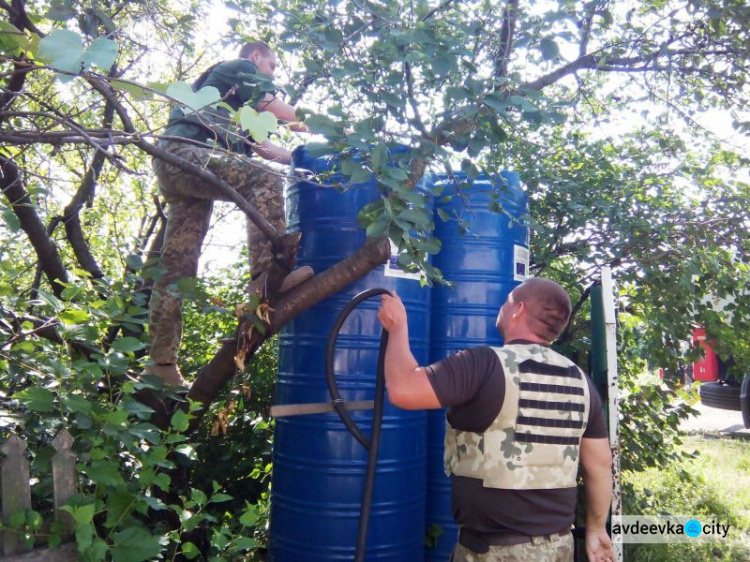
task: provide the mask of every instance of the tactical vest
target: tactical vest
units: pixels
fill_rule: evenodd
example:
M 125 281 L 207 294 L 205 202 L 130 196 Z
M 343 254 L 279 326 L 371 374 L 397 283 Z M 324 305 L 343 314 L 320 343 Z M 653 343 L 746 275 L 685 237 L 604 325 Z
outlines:
M 501 362 L 505 377 L 505 398 L 498 416 L 483 433 L 458 431 L 447 422 L 445 442 L 445 473 L 484 480 L 484 487 L 515 490 L 571 488 L 576 486 L 580 440 L 586 428 L 590 404 L 589 388 L 583 372 L 571 361 L 545 346 L 533 344 L 513 344 L 494 349 Z

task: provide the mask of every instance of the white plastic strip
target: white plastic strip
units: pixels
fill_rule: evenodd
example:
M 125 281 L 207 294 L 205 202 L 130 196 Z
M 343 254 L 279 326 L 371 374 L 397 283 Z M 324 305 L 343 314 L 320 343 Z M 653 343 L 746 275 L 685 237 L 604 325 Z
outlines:
M 608 384 L 609 435 L 613 458 L 613 499 L 611 509 L 611 519 L 612 525 L 621 524 L 622 518 L 622 502 L 620 456 L 620 441 L 618 421 L 619 415 L 619 403 L 617 373 L 617 352 L 616 329 L 615 297 L 611 271 L 609 267 L 602 267 L 602 297 L 605 327 L 605 336 Z M 612 540 L 618 562 L 622 562 L 624 558 L 622 536 L 613 536 Z

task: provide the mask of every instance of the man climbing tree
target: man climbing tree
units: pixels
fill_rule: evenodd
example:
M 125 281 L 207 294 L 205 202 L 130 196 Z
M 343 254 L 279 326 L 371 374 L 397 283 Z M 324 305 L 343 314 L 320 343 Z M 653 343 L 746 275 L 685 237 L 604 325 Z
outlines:
M 202 242 L 207 232 L 214 199 L 227 199 L 222 193 L 184 170 L 155 157 L 153 164 L 160 188 L 168 204 L 168 221 L 160 264 L 167 271 L 155 284 L 150 306 L 149 322 L 151 343 L 150 356 L 153 363 L 146 366 L 145 373 L 159 376 L 168 384 L 181 386 L 185 383 L 177 364 L 182 329 L 181 298 L 169 288 L 180 279 L 196 277 Z M 254 205 L 278 232 L 284 232 L 283 182 L 278 170 L 267 164 L 250 158 L 254 153 L 269 161 L 287 164 L 291 162 L 290 151 L 265 139 L 253 139 L 242 136 L 225 107 L 186 114 L 179 108 L 173 109 L 161 146 L 170 153 L 214 173 Z M 307 131 L 306 126 L 296 122 L 295 109 L 275 96 L 272 81 L 277 62 L 274 52 L 263 42 L 245 43 L 240 50 L 238 59 L 219 63 L 206 70 L 193 85 L 193 90 L 211 86 L 216 88 L 224 101 L 236 111 L 247 102 L 260 112 L 267 111 L 289 124 L 293 131 Z M 264 298 L 266 290 L 267 272 L 273 258 L 270 239 L 248 218 L 247 234 L 252 280 L 247 290 Z M 313 277 L 312 268 L 305 266 L 290 272 L 278 291 L 282 293 Z

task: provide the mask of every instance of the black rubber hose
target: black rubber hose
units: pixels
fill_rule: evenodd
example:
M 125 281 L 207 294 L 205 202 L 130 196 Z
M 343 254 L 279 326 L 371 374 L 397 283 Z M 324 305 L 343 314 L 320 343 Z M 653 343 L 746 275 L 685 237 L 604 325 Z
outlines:
M 363 562 L 364 558 L 369 524 L 380 439 L 385 392 L 384 360 L 388 337 L 387 331 L 382 331 L 377 364 L 375 393 L 371 435 L 369 441 L 362 433 L 345 408 L 336 384 L 334 369 L 334 355 L 339 332 L 351 312 L 364 300 L 384 294 L 391 294 L 388 290 L 376 288 L 366 290 L 353 297 L 341 312 L 330 332 L 326 348 L 326 376 L 333 407 L 351 433 L 369 452 L 360 519 L 358 527 L 355 562 Z

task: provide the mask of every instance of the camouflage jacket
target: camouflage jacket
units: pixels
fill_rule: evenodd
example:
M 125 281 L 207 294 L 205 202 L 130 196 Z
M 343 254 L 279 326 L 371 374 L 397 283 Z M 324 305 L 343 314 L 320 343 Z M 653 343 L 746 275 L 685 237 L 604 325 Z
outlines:
M 586 428 L 590 406 L 589 388 L 584 374 L 573 362 L 543 345 L 511 345 L 493 349 L 498 354 L 505 376 L 506 386 L 504 402 L 497 417 L 483 433 L 477 433 L 457 430 L 447 424 L 445 441 L 445 473 L 484 480 L 485 487 L 515 490 L 565 488 L 576 486 L 580 440 Z

